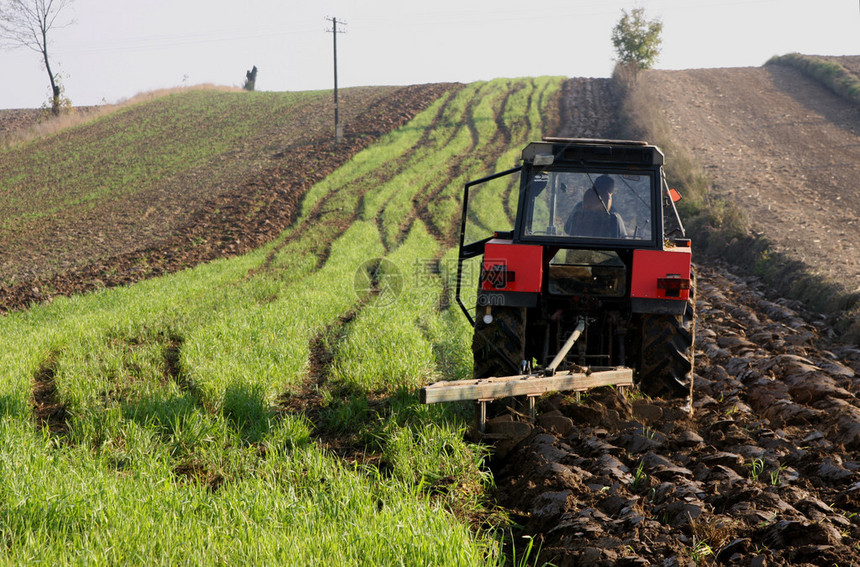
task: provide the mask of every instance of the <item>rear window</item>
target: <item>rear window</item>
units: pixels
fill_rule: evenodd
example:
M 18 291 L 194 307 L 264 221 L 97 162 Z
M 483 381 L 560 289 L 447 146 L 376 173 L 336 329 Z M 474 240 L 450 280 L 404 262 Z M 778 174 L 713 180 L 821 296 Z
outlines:
M 526 210 L 524 218 L 524 238 L 545 236 L 615 240 L 651 241 L 653 237 L 651 191 L 652 176 L 647 174 L 638 175 L 606 171 L 573 172 L 561 171 L 543 171 L 533 175 L 526 187 Z

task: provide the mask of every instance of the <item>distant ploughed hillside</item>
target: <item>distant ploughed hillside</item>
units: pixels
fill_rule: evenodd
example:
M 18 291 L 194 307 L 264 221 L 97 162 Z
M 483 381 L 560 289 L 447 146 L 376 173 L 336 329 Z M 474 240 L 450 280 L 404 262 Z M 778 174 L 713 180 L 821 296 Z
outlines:
M 648 71 L 643 79 L 670 128 L 670 136 L 693 154 L 713 183 L 712 195 L 737 205 L 747 215 L 752 231 L 770 240 L 772 252 L 808 266 L 811 272 L 842 285 L 849 291 L 857 291 L 860 280 L 860 108 L 794 68 L 779 64 L 753 68 L 701 69 L 681 71 Z M 860 78 L 860 57 L 830 57 L 850 71 Z M 791 292 L 792 281 L 784 281 L 782 292 Z
M 225 92 L 201 90 L 173 94 L 123 108 L 84 124 L 0 151 L 0 309 L 22 306 L 55 293 L 66 293 L 138 280 L 217 257 L 244 252 L 276 236 L 290 222 L 304 191 L 381 135 L 405 123 L 444 92 L 458 87 L 447 83 L 405 87 L 367 87 L 341 90 L 340 115 L 346 126 L 344 143 L 333 144 L 333 102 L 330 92 L 274 93 Z M 27 112 L 0 111 L 9 125 Z

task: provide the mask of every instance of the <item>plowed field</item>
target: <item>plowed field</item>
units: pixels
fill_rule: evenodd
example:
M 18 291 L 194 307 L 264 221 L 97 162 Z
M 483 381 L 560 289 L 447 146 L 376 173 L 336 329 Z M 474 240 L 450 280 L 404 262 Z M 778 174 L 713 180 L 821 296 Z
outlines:
M 58 209 L 33 221 L 16 225 L 14 229 L 0 229 L 0 311 L 23 307 L 36 300 L 129 283 L 175 271 L 213 259 L 241 254 L 275 238 L 294 218 L 305 191 L 385 133 L 403 124 L 454 84 L 435 84 L 396 88 L 346 89 L 342 98 L 347 135 L 343 143 L 334 144 L 330 132 L 330 98 L 320 96 L 297 108 L 286 127 L 260 131 L 204 164 L 155 183 L 136 194 Z M 0 111 L 0 124 L 9 129 L 34 119 L 27 111 Z M 3 200 L 23 202 L 22 210 L 26 212 L 27 200 L 38 199 L 23 189 L 3 194 Z M 75 143 L 105 135 L 96 124 L 82 127 L 86 133 Z M 138 112 L 133 120 L 146 121 L 151 104 Z M 9 213 L 0 209 L 0 221 L 6 221 Z M 100 156 L 95 162 L 110 161 L 110 156 Z
M 694 153 L 714 182 L 714 194 L 737 204 L 746 212 L 754 231 L 767 237 L 774 245 L 774 250 L 810 266 L 813 271 L 842 284 L 850 291 L 860 289 L 860 136 L 860 109 L 793 69 L 777 65 L 760 68 L 649 72 L 644 79 L 661 104 L 663 114 L 671 126 L 673 137 Z M 858 58 L 838 58 L 855 65 Z

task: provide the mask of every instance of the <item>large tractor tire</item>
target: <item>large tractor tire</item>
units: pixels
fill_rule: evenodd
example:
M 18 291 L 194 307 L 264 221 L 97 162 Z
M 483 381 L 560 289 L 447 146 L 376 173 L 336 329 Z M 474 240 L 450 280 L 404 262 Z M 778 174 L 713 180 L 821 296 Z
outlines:
M 694 358 L 695 322 L 695 304 L 692 292 L 683 316 L 650 314 L 642 317 L 642 337 L 638 375 L 639 389 L 651 397 L 692 399 Z
M 513 307 L 494 307 L 492 311 L 493 319 L 491 323 L 485 324 L 479 315 L 475 327 L 472 346 L 474 365 L 474 375 L 475 379 L 497 376 L 506 376 L 519 374 L 525 351 L 525 308 Z

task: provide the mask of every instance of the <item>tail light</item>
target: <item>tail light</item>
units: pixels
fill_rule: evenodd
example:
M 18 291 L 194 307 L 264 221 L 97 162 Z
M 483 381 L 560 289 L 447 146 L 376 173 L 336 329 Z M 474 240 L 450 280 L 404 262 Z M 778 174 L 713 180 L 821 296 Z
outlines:
M 679 297 L 681 290 L 690 290 L 690 279 L 686 278 L 682 278 L 679 276 L 669 276 L 671 277 L 658 278 L 657 283 L 657 288 L 660 289 L 665 290 L 667 297 Z
M 481 282 L 489 282 L 492 287 L 496 289 L 504 289 L 510 283 L 516 281 L 515 272 L 507 269 L 507 266 L 502 264 L 498 264 L 491 266 L 489 270 L 483 269 L 481 275 Z

